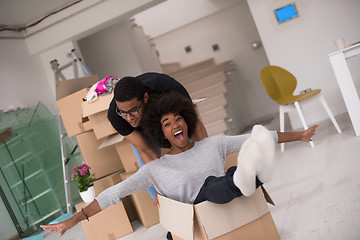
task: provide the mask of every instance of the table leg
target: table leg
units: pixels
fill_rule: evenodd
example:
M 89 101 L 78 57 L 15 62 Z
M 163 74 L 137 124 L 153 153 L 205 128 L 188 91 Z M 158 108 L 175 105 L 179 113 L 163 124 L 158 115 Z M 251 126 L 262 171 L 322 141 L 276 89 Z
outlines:
M 356 136 L 360 136 L 360 102 L 359 97 L 354 84 L 352 77 L 345 58 L 343 52 L 336 54 L 329 57 L 331 64 L 337 80 L 341 92 L 354 129 Z

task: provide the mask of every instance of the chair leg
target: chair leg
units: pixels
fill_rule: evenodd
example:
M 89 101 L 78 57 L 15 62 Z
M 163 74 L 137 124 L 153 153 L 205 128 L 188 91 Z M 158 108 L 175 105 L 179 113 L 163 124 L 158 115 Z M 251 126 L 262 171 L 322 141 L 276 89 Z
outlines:
M 319 97 L 319 98 L 324 108 L 332 122 L 339 134 L 343 132 L 341 130 L 331 111 L 327 104 L 327 103 L 321 94 L 320 92 Z
M 300 106 L 299 102 L 295 101 L 297 102 L 294 102 L 294 104 L 298 113 L 304 128 L 304 130 L 307 130 L 308 128 L 308 126 L 306 122 L 301 109 Z M 310 143 L 311 147 L 314 147 L 314 145 L 313 141 L 308 142 Z
M 284 125 L 285 125 L 284 121 L 284 117 L 285 111 L 281 108 L 283 107 L 279 106 L 279 111 L 280 127 L 280 132 L 284 132 Z M 284 143 L 281 143 L 281 152 L 284 152 Z

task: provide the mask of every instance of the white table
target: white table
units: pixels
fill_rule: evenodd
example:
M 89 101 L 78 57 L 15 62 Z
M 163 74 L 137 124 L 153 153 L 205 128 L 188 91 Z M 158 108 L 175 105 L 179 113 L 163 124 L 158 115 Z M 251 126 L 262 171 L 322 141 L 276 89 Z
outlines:
M 346 60 L 349 58 L 360 54 L 360 42 L 359 44 L 354 45 L 328 55 L 334 72 L 348 112 L 355 132 L 356 136 L 360 136 L 360 103 L 359 96 L 357 92 L 349 69 Z

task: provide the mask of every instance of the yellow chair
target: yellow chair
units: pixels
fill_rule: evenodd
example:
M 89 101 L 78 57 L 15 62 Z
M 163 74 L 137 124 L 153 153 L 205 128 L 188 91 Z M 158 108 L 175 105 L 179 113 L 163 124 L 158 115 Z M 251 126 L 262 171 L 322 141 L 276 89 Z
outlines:
M 319 99 L 332 122 L 339 133 L 341 133 L 341 130 L 338 125 L 333 115 L 321 93 L 321 89 L 310 90 L 305 92 L 298 95 L 293 94 L 297 84 L 297 80 L 291 73 L 284 69 L 280 67 L 276 66 L 267 66 L 262 69 L 260 74 L 263 85 L 266 91 L 270 97 L 279 104 L 280 126 L 280 132 L 284 132 L 284 114 L 293 110 L 296 109 L 298 113 L 303 126 L 305 130 L 308 129 L 308 126 L 303 115 L 300 105 L 300 102 L 309 99 Z M 281 145 L 281 151 L 284 152 L 284 142 Z M 314 147 L 312 140 L 309 144 Z

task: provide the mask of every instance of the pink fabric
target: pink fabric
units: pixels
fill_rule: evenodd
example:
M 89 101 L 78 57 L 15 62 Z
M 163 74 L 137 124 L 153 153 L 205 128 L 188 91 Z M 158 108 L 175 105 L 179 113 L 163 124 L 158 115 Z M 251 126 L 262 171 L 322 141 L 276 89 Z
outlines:
M 95 91 L 98 95 L 100 94 L 108 91 L 107 87 L 106 86 L 107 83 L 110 78 L 117 78 L 113 76 L 108 76 L 98 82 L 96 88 L 95 87 Z

